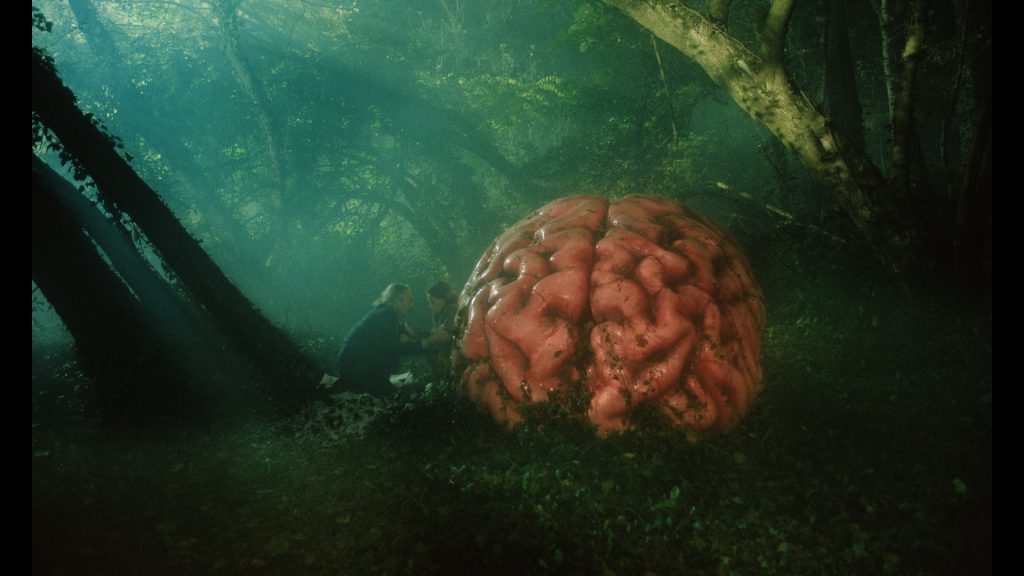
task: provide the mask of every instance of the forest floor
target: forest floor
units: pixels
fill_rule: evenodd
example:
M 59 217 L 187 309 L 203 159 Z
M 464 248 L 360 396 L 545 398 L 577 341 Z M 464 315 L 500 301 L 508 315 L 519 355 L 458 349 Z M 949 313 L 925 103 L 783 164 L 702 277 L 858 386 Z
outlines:
M 798 260 L 801 246 L 775 244 L 774 254 L 751 254 L 769 306 L 764 391 L 747 419 L 734 434 L 691 442 L 678 431 L 620 435 L 600 440 L 574 422 L 551 420 L 505 432 L 462 401 L 437 390 L 389 404 L 344 408 L 323 403 L 286 418 L 257 417 L 144 431 L 100 427 L 79 399 L 88 387 L 65 356 L 33 349 L 32 500 L 32 553 L 34 574 L 648 574 L 983 574 L 992 572 L 991 304 L 964 310 L 936 304 L 911 305 L 875 271 L 869 257 L 832 250 L 827 258 Z

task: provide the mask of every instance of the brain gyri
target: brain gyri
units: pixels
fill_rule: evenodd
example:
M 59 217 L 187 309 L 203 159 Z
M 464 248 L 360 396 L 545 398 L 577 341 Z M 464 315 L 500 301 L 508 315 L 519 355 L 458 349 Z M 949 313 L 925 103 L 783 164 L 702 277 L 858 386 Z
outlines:
M 519 423 L 525 405 L 555 399 L 583 398 L 576 403 L 601 433 L 630 427 L 641 408 L 660 414 L 676 425 L 694 431 L 724 432 L 738 425 L 759 392 L 762 377 L 761 341 L 765 320 L 763 296 L 738 245 L 719 228 L 671 199 L 632 195 L 612 203 L 600 196 L 575 196 L 559 199 L 533 212 L 498 237 L 480 259 L 460 296 L 461 335 L 454 356 L 464 392 L 501 422 Z

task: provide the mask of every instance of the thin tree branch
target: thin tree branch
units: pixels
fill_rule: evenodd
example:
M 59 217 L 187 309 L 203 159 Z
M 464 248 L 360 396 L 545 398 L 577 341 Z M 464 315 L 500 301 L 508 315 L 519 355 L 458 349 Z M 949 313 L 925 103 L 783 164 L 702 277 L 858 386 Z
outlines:
M 693 197 L 707 196 L 724 199 L 739 203 L 749 203 L 759 207 L 782 220 L 787 224 L 807 229 L 826 237 L 839 244 L 846 244 L 847 240 L 836 235 L 822 227 L 804 222 L 791 212 L 774 205 L 763 202 L 750 193 L 734 190 L 727 184 L 720 182 L 716 182 L 712 185 L 722 191 L 710 190 L 692 194 Z M 733 212 L 732 216 L 738 218 L 745 218 Z
M 675 113 L 671 94 L 658 48 L 657 44 L 657 40 L 653 33 L 650 34 L 652 45 L 658 66 L 661 80 L 665 91 L 670 118 L 673 137 L 673 144 L 678 143 L 678 132 Z
M 125 3 L 125 5 L 135 4 L 138 5 L 168 5 L 186 12 L 192 13 L 204 23 L 209 23 L 210 17 L 202 8 L 206 8 L 209 6 L 202 4 L 195 6 L 189 5 L 181 2 L 177 2 L 169 0 L 134 0 L 130 3 Z
M 221 0 L 217 7 L 222 45 L 226 57 L 244 93 L 252 104 L 261 133 L 266 143 L 272 177 L 276 185 L 272 191 L 271 200 L 276 209 L 283 205 L 284 185 L 284 171 L 282 165 L 282 155 L 278 148 L 278 144 L 266 100 L 240 50 L 238 26 L 238 14 L 237 10 L 242 0 Z

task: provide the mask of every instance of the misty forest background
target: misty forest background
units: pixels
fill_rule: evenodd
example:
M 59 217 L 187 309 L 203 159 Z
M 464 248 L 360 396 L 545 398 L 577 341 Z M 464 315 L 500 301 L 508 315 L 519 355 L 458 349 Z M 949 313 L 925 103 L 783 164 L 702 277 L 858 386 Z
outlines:
M 457 547 L 476 569 L 581 573 L 751 573 L 782 570 L 792 573 L 972 573 L 991 565 L 991 3 L 962 0 L 756 1 L 344 0 L 33 1 L 33 561 L 42 571 L 136 573 L 141 558 L 158 557 L 157 570 L 332 572 L 345 558 L 352 573 L 443 572 Z M 739 435 L 687 447 L 684 456 L 643 436 L 611 439 L 592 450 L 586 439 L 552 425 L 501 435 L 444 392 L 403 405 L 347 443 L 338 443 L 338 412 L 314 402 L 322 370 L 332 371 L 341 339 L 388 282 L 408 282 L 419 296 L 410 324 L 430 326 L 422 291 L 441 278 L 460 289 L 481 252 L 498 233 L 547 201 L 568 194 L 671 196 L 724 227 L 746 248 L 767 302 L 766 393 Z M 162 524 L 140 512 L 163 493 L 164 511 L 219 498 L 218 468 L 234 465 L 239 476 L 268 482 L 262 489 L 290 495 L 308 515 L 284 527 L 255 502 L 235 503 L 213 525 L 236 530 L 221 540 L 188 515 Z M 771 505 L 752 515 L 710 510 L 741 503 L 679 480 L 679 474 L 713 474 L 762 487 Z M 367 474 L 362 506 L 312 519 L 341 471 L 347 485 Z M 204 488 L 192 493 L 156 471 L 193 472 L 190 458 L 167 453 L 209 452 Z M 428 531 L 393 532 L 396 526 L 481 526 L 477 539 L 431 540 Z M 494 528 L 474 511 L 506 497 L 520 520 Z M 109 435 L 140 428 L 161 436 L 143 447 L 109 441 Z M 792 503 L 801 495 L 830 522 L 813 530 Z M 230 421 L 243 427 L 224 437 L 178 425 Z M 599 528 L 585 534 L 559 521 L 558 505 Z M 339 548 L 323 545 L 295 525 L 321 523 Z M 120 545 L 141 521 L 157 527 L 129 551 Z M 413 483 L 420 512 L 410 512 L 402 484 Z M 895 471 L 923 453 L 931 454 L 911 473 Z M 283 468 L 325 481 L 310 488 Z M 563 543 L 555 548 L 529 538 L 539 532 Z M 545 494 L 548 508 L 514 502 Z M 811 484 L 787 485 L 787 469 Z M 95 515 L 96 501 L 121 512 Z M 124 486 L 124 461 L 137 466 Z M 385 471 L 359 472 L 378 459 Z M 517 544 L 531 560 L 508 556 Z M 254 413 L 275 424 L 252 425 Z

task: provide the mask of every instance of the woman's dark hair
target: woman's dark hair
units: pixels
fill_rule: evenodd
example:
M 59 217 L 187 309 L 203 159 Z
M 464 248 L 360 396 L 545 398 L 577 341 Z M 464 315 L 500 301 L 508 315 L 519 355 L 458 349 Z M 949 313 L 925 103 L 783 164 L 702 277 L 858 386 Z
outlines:
M 446 281 L 438 281 L 429 287 L 427 294 L 431 297 L 449 302 L 455 301 L 457 297 L 452 287 Z

